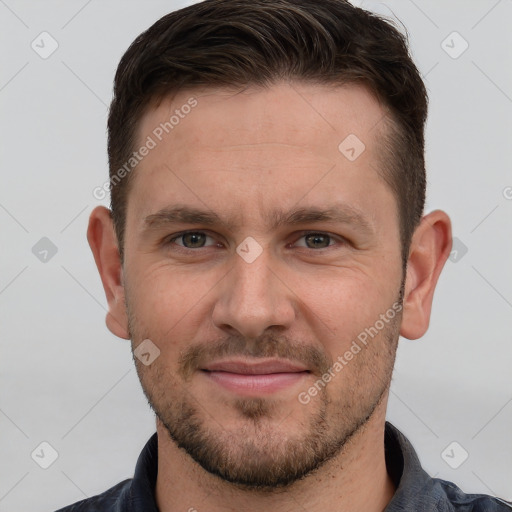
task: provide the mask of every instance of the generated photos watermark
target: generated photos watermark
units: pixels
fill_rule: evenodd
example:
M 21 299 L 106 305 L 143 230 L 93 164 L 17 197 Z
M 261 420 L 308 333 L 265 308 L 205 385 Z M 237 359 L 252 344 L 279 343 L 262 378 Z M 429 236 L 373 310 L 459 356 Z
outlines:
M 306 391 L 300 392 L 297 398 L 299 402 L 304 405 L 308 404 L 314 396 L 318 395 L 319 391 L 325 387 L 343 368 L 349 364 L 349 362 L 367 346 L 369 341 L 376 337 L 379 332 L 383 330 L 390 321 L 395 318 L 396 314 L 402 311 L 403 307 L 401 303 L 395 302 L 386 312 L 380 315 L 378 320 L 371 326 L 365 329 L 358 334 L 357 338 L 353 340 L 349 349 L 342 355 L 338 356 L 336 360 L 330 368 Z
M 106 181 L 100 186 L 95 187 L 92 192 L 94 198 L 98 200 L 103 200 L 107 196 L 108 192 L 125 178 L 164 138 L 168 134 L 172 132 L 180 123 L 198 104 L 198 100 L 194 97 L 190 97 L 181 107 L 175 110 L 173 115 L 171 115 L 167 121 L 161 123 L 153 129 L 151 135 L 148 135 L 144 143 L 140 146 L 138 150 L 133 152 L 131 157 Z

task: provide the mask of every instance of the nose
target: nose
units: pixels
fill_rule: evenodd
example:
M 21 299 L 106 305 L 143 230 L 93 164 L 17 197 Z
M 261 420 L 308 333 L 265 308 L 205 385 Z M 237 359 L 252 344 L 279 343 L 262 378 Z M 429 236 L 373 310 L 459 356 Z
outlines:
M 270 327 L 282 329 L 291 327 L 296 314 L 296 297 L 291 289 L 286 285 L 286 275 L 273 258 L 268 249 L 264 249 L 260 255 L 252 262 L 248 262 L 236 253 L 233 256 L 233 268 L 222 281 L 218 291 L 219 295 L 213 310 L 212 317 L 215 326 L 224 330 L 235 330 L 247 339 L 254 339 L 260 336 Z

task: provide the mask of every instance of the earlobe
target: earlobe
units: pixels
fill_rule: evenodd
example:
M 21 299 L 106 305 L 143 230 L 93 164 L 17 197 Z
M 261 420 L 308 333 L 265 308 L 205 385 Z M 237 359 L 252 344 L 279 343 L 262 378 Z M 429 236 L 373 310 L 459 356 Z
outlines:
M 434 292 L 439 276 L 450 253 L 452 244 L 451 223 L 447 214 L 440 210 L 436 210 L 423 217 L 413 236 L 409 253 L 404 295 L 403 312 L 400 335 L 409 339 L 417 339 L 424 335 L 428 328 L 430 319 L 431 309 Z
M 125 293 L 122 275 L 123 271 L 116 237 L 111 217 L 110 210 L 102 206 L 98 206 L 91 212 L 87 234 L 87 238 L 93 254 L 102 282 L 108 305 L 108 312 L 106 318 L 107 328 L 115 335 L 124 339 L 130 339 L 125 303 Z

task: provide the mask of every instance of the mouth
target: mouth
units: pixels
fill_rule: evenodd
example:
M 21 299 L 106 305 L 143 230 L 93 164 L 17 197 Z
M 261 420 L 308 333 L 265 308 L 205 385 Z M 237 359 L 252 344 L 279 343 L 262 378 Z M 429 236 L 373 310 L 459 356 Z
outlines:
M 222 387 L 237 394 L 256 395 L 272 393 L 294 385 L 301 381 L 311 373 L 305 366 L 285 360 L 272 359 L 268 360 L 239 360 L 232 360 L 218 361 L 207 365 L 200 370 L 209 380 Z

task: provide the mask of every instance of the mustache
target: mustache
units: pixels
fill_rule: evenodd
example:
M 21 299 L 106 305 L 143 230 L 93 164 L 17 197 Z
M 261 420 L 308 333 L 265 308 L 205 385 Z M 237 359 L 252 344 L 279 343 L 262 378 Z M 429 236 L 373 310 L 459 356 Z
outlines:
M 227 356 L 261 358 L 279 358 L 302 364 L 315 375 L 322 376 L 333 364 L 332 358 L 326 353 L 318 348 L 307 344 L 293 342 L 285 337 L 279 337 L 272 335 L 265 335 L 253 340 L 248 340 L 243 337 L 232 336 L 215 342 L 200 343 L 189 347 L 181 353 L 178 362 L 178 372 L 184 380 L 189 380 L 195 372 L 213 361 Z

